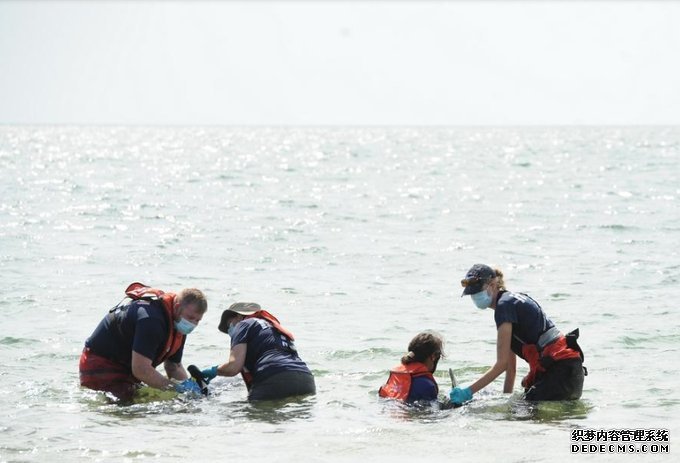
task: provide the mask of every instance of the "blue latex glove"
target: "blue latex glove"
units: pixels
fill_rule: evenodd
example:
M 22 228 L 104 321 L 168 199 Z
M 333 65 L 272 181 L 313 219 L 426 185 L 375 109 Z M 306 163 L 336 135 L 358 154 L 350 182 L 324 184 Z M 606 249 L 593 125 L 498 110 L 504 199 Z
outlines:
M 205 369 L 201 371 L 201 375 L 206 383 L 208 383 L 217 376 L 217 366 L 213 366 L 213 367 Z
M 199 385 L 192 379 L 187 379 L 179 383 L 174 386 L 175 390 L 179 393 L 188 393 L 200 395 L 201 393 L 201 389 Z
M 456 387 L 451 390 L 450 395 L 450 399 L 452 403 L 456 405 L 460 405 L 471 400 L 472 400 L 473 393 L 470 387 L 462 388 Z

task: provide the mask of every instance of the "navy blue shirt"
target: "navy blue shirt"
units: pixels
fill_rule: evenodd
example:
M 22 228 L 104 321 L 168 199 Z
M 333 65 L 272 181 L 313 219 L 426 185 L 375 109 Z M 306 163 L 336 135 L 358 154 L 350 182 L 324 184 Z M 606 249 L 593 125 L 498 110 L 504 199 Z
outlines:
M 522 343 L 531 344 L 536 344 L 541 334 L 554 326 L 554 323 L 547 317 L 538 303 L 527 295 L 520 293 L 515 293 L 507 291 L 501 293 L 497 301 L 494 317 L 498 329 L 502 323 L 508 322 L 512 323 L 512 351 L 521 356 L 521 347 Z
M 412 377 L 412 379 L 409 394 L 407 398 L 407 402 L 424 401 L 432 401 L 437 400 L 438 390 L 436 383 L 429 378 L 424 376 Z
M 131 368 L 132 351 L 151 359 L 154 366 L 158 365 L 155 360 L 161 356 L 166 345 L 170 322 L 161 301 L 152 301 L 138 300 L 129 302 L 125 309 L 109 314 L 101 321 L 92 334 L 85 342 L 86 347 L 90 348 L 93 353 L 125 365 Z M 181 362 L 186 336 L 181 347 L 176 353 L 167 360 L 177 363 Z
M 253 376 L 253 382 L 259 382 L 281 371 L 299 371 L 311 374 L 306 364 L 300 359 L 295 348 L 293 341 L 273 328 L 271 324 L 265 320 L 257 318 L 249 318 L 237 323 L 230 343 L 232 348 L 238 344 L 247 344 L 246 357 L 244 366 Z

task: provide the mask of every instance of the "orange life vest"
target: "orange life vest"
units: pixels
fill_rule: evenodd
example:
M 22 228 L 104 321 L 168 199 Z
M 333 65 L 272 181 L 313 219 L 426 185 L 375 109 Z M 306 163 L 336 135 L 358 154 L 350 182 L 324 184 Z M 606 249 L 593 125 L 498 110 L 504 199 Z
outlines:
M 162 351 L 152 364 L 156 366 L 162 363 L 177 352 L 181 348 L 185 335 L 177 331 L 174 326 L 174 305 L 176 294 L 171 292 L 165 292 L 159 289 L 153 288 L 138 282 L 134 282 L 127 287 L 125 291 L 126 296 L 133 300 L 146 300 L 150 301 L 157 300 L 161 301 L 168 319 L 169 330 L 165 345 Z
M 433 380 L 438 393 L 438 386 L 432 374 L 424 364 L 419 362 L 413 362 L 407 365 L 401 364 L 390 371 L 390 375 L 385 385 L 380 387 L 379 392 L 380 397 L 406 401 L 408 397 L 411 389 L 412 378 L 423 376 Z
M 530 368 L 529 372 L 522 382 L 522 386 L 528 388 L 532 386 L 536 380 L 537 375 L 544 372 L 554 363 L 562 360 L 579 358 L 583 359 L 583 355 L 579 348 L 577 349 L 573 348 L 568 345 L 567 339 L 564 335 L 560 335 L 557 339 L 540 350 L 536 344 L 528 344 L 524 343 L 522 346 L 522 356 L 529 364 Z
M 260 310 L 252 314 L 245 316 L 244 319 L 253 318 L 257 318 L 262 319 L 270 323 L 274 329 L 294 342 L 294 338 L 293 334 L 282 326 L 277 318 L 267 311 L 263 310 Z M 249 391 L 251 389 L 253 382 L 253 374 L 244 367 L 241 371 L 241 375 Z
M 244 318 L 257 318 L 265 320 L 272 324 L 273 327 L 280 333 L 287 337 L 292 341 L 294 340 L 293 334 L 282 326 L 277 318 L 270 313 L 264 310 L 259 310 L 253 314 L 245 316 Z

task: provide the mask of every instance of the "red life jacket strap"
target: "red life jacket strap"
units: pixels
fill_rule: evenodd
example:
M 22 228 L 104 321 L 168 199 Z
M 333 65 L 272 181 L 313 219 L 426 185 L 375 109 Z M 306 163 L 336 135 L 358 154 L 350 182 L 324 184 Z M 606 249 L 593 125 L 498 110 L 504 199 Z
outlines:
M 541 354 L 543 367 L 547 367 L 551 364 L 557 361 L 569 359 L 581 358 L 581 354 L 567 345 L 567 340 L 565 336 L 561 336 L 558 340 L 549 345 L 544 348 Z
M 139 282 L 135 282 L 126 287 L 125 294 L 133 300 L 146 299 L 152 300 L 160 298 L 165 292 L 159 289 L 153 288 L 149 286 Z
M 272 324 L 273 327 L 280 333 L 286 336 L 292 341 L 294 341 L 294 337 L 292 333 L 281 325 L 279 321 L 275 316 L 268 312 L 264 310 L 260 310 L 252 314 L 244 317 L 247 318 L 257 318 L 265 320 Z
M 162 293 L 161 300 L 168 319 L 169 330 L 167 339 L 161 356 L 156 360 L 157 364 L 162 363 L 179 351 L 183 343 L 185 337 L 186 336 L 176 330 L 174 324 L 174 303 L 177 295 L 173 293 Z
M 162 363 L 177 352 L 181 347 L 184 339 L 184 335 L 178 332 L 174 326 L 174 305 L 176 294 L 171 292 L 166 292 L 160 289 L 154 288 L 139 282 L 134 282 L 127 287 L 125 291 L 126 296 L 133 300 L 161 300 L 165 312 L 168 320 L 168 336 L 161 354 L 153 362 L 154 366 L 158 365 Z
M 538 373 L 544 372 L 553 364 L 558 361 L 577 358 L 581 358 L 581 354 L 568 346 L 566 337 L 562 335 L 553 342 L 544 347 L 542 351 L 539 351 L 536 345 L 530 344 L 524 344 L 522 347 L 522 353 L 526 361 L 529 363 L 530 369 L 529 373 L 523 381 L 523 385 L 528 388 L 534 383 Z
M 241 375 L 246 385 L 248 392 L 252 388 L 253 380 L 253 374 L 248 371 L 244 369 L 242 370 L 241 371 Z

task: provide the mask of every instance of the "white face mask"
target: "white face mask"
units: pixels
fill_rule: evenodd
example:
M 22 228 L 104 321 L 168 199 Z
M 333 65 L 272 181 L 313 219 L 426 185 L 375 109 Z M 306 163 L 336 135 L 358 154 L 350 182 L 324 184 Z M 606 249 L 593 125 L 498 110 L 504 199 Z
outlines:
M 175 328 L 181 333 L 185 335 L 187 335 L 193 331 L 196 327 L 197 325 L 192 323 L 187 320 L 181 317 L 179 321 L 175 321 Z
M 492 296 L 485 290 L 476 293 L 471 295 L 471 298 L 476 307 L 483 310 L 491 306 L 492 300 Z
M 235 329 L 235 324 L 230 324 L 228 327 L 227 332 L 229 336 L 233 338 L 234 337 Z

